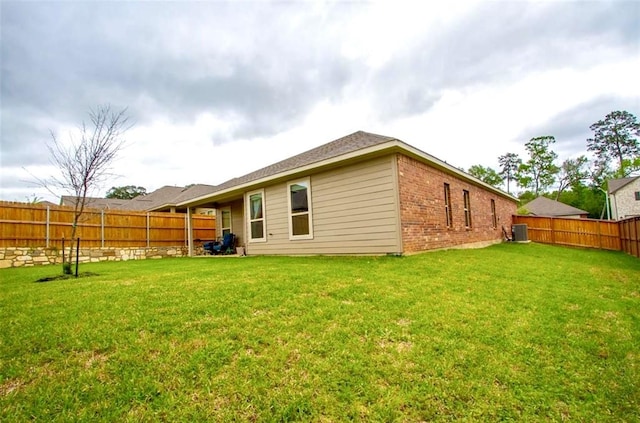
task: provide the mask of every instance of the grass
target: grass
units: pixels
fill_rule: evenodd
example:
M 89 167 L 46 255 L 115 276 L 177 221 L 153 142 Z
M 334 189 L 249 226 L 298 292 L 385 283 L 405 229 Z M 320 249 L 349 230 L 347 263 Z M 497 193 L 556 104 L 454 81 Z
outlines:
M 640 417 L 640 260 L 621 253 L 572 249 L 533 244 L 525 245 L 504 244 L 480 250 L 451 250 L 406 257 L 254 257 L 218 259 L 170 259 L 84 265 L 82 269 L 98 276 L 34 284 L 35 280 L 61 271 L 50 267 L 0 270 L 0 421 L 345 421 L 516 420 L 638 421 Z

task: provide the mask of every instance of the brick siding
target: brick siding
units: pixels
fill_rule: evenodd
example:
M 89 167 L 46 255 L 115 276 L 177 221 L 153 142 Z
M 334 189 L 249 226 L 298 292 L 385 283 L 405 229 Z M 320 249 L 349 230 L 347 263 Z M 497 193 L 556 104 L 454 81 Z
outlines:
M 499 242 L 502 238 L 502 225 L 510 231 L 513 216 L 516 212 L 516 203 L 501 196 L 404 155 L 398 155 L 398 168 L 403 250 L 407 253 L 479 243 Z M 452 225 L 449 229 L 446 224 L 444 189 L 444 183 L 450 184 L 450 193 L 452 213 Z M 469 190 L 472 228 L 465 228 L 463 190 Z M 496 202 L 497 228 L 493 227 L 491 208 L 491 198 Z

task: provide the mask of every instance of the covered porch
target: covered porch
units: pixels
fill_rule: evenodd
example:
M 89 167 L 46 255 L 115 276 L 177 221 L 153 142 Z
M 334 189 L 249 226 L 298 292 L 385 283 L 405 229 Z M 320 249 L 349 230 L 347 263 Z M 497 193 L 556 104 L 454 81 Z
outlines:
M 212 199 L 205 199 L 191 203 L 186 207 L 187 219 L 187 230 L 188 256 L 192 257 L 197 256 L 204 256 L 213 257 L 246 255 L 246 245 L 244 215 L 244 202 L 242 194 L 234 197 L 212 201 Z M 195 211 L 200 208 L 207 208 L 215 210 L 216 222 L 216 240 L 205 240 L 194 238 L 194 234 L 195 230 L 193 216 Z M 223 246 L 226 235 L 228 239 L 230 234 L 236 235 L 230 252 L 225 244 Z M 219 248 L 224 250 L 218 254 Z

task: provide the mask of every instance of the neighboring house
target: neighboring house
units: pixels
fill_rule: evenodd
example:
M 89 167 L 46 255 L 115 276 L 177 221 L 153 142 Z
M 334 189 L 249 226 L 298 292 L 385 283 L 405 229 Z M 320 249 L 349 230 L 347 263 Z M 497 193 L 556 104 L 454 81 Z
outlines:
M 215 187 L 208 185 L 197 184 L 187 187 L 165 186 L 145 195 L 136 197 L 132 199 L 116 199 L 87 197 L 85 205 L 88 208 L 120 210 L 145 211 L 172 212 L 186 212 L 185 208 L 180 209 L 176 207 L 177 203 L 189 198 L 198 197 L 202 195 L 213 191 Z M 76 200 L 76 196 L 62 196 L 60 205 L 73 207 Z M 202 209 L 195 212 L 199 214 L 214 214 L 213 209 Z
M 100 209 L 126 209 L 127 204 L 132 200 L 115 199 L 103 198 L 89 197 L 85 197 L 85 207 L 89 208 Z M 76 196 L 62 196 L 61 198 L 60 205 L 63 206 L 74 207 L 76 203 Z
M 195 207 L 211 207 L 217 210 L 217 233 L 234 232 L 247 254 L 400 254 L 465 245 L 483 245 L 502 241 L 502 227 L 510 228 L 517 201 L 514 197 L 481 181 L 462 171 L 395 138 L 362 132 L 352 134 L 217 186 L 213 192 L 178 203 L 176 207 L 187 207 L 190 214 Z
M 612 219 L 617 220 L 635 216 L 640 216 L 640 176 L 608 180 L 608 191 L 610 199 Z
M 522 206 L 522 207 L 527 215 L 552 217 L 573 218 L 579 219 L 580 218 L 588 218 L 588 212 L 560 202 L 548 198 L 543 196 L 541 196 Z

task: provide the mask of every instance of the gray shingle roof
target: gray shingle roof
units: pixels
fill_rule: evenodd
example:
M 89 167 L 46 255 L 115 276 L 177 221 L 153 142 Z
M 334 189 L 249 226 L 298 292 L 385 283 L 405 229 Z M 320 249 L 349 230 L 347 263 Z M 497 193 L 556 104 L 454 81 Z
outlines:
M 87 197 L 86 202 L 86 207 L 98 209 L 132 210 L 137 211 L 148 211 L 156 209 L 163 206 L 171 206 L 176 204 L 176 200 L 180 195 L 189 190 L 183 187 L 169 186 L 164 186 L 144 196 L 139 196 L 129 200 L 123 199 L 116 199 Z M 62 196 L 62 205 L 68 205 L 73 206 L 76 200 L 76 196 Z
M 629 183 L 635 180 L 640 177 L 640 176 L 636 176 L 634 177 L 628 177 L 616 179 L 608 180 L 608 191 L 610 194 L 615 192 Z
M 185 189 L 184 187 L 170 186 L 164 186 L 156 190 L 143 196 L 136 197 L 130 201 L 130 210 L 137 210 L 144 211 L 151 210 L 166 205 L 171 205 L 175 204 L 175 198 L 181 194 Z
M 86 197 L 85 202 L 85 207 L 99 209 L 112 209 L 121 210 L 130 209 L 129 207 L 131 200 L 116 199 L 102 198 L 90 197 Z M 76 202 L 76 196 L 62 196 L 60 205 L 69 206 L 73 207 Z
M 369 133 L 363 131 L 359 131 L 354 133 L 276 163 L 250 173 L 240 177 L 229 180 L 215 187 L 215 192 L 225 190 L 240 185 L 288 171 L 359 150 L 394 140 L 396 138 Z
M 539 216 L 564 216 L 588 214 L 588 212 L 563 203 L 541 196 L 522 206 L 525 209 L 531 214 Z
M 173 204 L 177 204 L 195 198 L 212 193 L 218 190 L 217 186 L 208 185 L 204 184 L 195 184 L 182 191 L 177 197 L 172 200 Z

